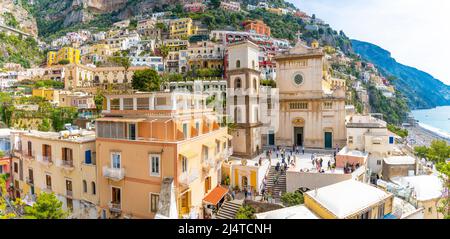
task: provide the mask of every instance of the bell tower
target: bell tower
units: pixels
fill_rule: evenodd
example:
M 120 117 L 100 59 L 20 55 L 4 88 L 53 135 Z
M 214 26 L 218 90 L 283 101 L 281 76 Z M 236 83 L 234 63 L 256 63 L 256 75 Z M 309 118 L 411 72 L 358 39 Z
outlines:
M 259 47 L 255 44 L 249 41 L 244 41 L 228 45 L 227 95 L 227 113 L 232 121 L 236 124 L 236 129 L 232 132 L 233 138 L 233 155 L 242 158 L 251 159 L 257 156 L 262 152 L 261 135 L 261 121 L 260 116 L 261 114 L 259 105 L 260 97 L 260 72 L 258 63 L 259 55 Z

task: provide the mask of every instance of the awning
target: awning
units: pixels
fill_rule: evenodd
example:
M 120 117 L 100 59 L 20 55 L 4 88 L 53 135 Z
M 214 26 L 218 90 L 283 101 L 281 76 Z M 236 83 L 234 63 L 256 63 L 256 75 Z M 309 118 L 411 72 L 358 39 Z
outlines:
M 179 154 L 189 159 L 194 158 L 199 155 L 198 154 L 198 153 L 194 151 L 190 150 L 192 151 L 186 151 L 182 153 Z
M 110 117 L 102 117 L 104 118 L 99 118 L 95 120 L 98 122 L 118 122 L 133 123 L 142 122 L 146 120 L 145 118 L 128 118 Z
M 8 165 L 9 163 L 9 159 L 7 160 L 0 160 L 0 166 Z
M 223 186 L 218 186 L 212 190 L 203 200 L 203 202 L 209 204 L 213 205 L 217 205 L 219 202 L 219 201 L 223 199 L 224 197 L 228 192 L 229 191 L 228 188 L 222 187 Z
M 203 145 L 209 148 L 214 148 L 215 147 L 215 143 L 213 142 L 205 142 L 207 143 L 203 143 Z

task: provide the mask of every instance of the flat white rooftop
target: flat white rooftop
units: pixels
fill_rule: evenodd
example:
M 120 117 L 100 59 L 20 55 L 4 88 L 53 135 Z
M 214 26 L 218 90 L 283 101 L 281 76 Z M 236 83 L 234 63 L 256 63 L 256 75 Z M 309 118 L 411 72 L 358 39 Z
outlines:
M 307 206 L 301 205 L 297 205 L 299 206 L 288 207 L 280 209 L 262 213 L 259 213 L 255 215 L 257 219 L 320 219 L 320 218 L 306 207 Z
M 317 170 L 310 157 L 305 157 L 296 155 L 296 159 L 295 167 L 291 166 L 289 167 L 288 171 L 302 172 L 315 173 L 319 173 Z M 344 174 L 344 170 L 341 168 L 339 168 L 328 170 L 328 163 L 329 161 L 332 166 L 335 162 L 333 156 L 330 155 L 322 156 L 317 155 L 316 159 L 322 158 L 323 162 L 322 163 L 322 168 L 325 172 L 323 173 L 336 174 Z
M 307 192 L 306 194 L 308 195 L 339 218 L 345 218 L 351 215 L 377 203 L 387 198 L 390 194 L 382 190 L 364 183 L 354 180 L 345 181 Z
M 434 175 L 419 175 L 421 176 L 398 177 L 391 179 L 394 183 L 406 187 L 408 186 L 413 188 L 415 193 L 416 199 L 420 201 L 424 201 L 428 200 L 435 199 L 442 197 L 443 193 L 443 184 L 441 180 L 438 176 Z
M 391 157 L 384 158 L 384 162 L 390 165 L 400 165 L 411 164 L 415 164 L 416 162 L 416 161 L 413 157 L 409 156 L 389 156 Z

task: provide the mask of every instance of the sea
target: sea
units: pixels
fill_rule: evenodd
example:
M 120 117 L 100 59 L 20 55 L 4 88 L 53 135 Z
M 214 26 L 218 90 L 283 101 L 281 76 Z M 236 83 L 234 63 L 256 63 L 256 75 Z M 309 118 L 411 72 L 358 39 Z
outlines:
M 445 138 L 450 139 L 450 106 L 443 106 L 432 109 L 420 110 L 416 110 L 412 111 L 412 114 L 415 119 L 419 121 L 419 125 L 423 128 L 433 132 Z

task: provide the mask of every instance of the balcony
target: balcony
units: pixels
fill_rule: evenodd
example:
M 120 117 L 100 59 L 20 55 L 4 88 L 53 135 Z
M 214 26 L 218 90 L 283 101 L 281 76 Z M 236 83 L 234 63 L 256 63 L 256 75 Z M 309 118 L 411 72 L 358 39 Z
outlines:
M 26 177 L 26 183 L 32 186 L 34 185 L 34 179 L 29 177 Z
M 113 168 L 106 166 L 104 166 L 103 169 L 103 176 L 110 179 L 114 181 L 118 181 L 122 180 L 125 176 L 125 169 L 123 168 Z
M 39 162 L 44 165 L 47 166 L 49 166 L 53 164 L 52 158 L 51 154 L 50 156 L 38 156 L 38 160 L 37 158 L 38 162 Z
M 118 202 L 115 203 L 111 202 L 108 205 L 108 206 L 111 212 L 116 213 L 121 213 L 122 209 L 121 211 L 121 206 L 120 202 L 116 203 Z
M 27 160 L 34 160 L 35 158 L 35 151 L 31 151 L 31 156 L 27 150 L 22 150 L 22 152 L 21 153 L 23 158 Z
M 47 185 L 45 184 L 41 187 L 41 191 L 48 193 L 52 193 L 52 189 L 51 185 Z
M 73 196 L 73 191 L 71 190 L 66 190 L 66 197 L 72 198 Z
M 202 169 L 205 171 L 209 171 L 211 168 L 211 159 L 202 159 L 201 166 L 202 164 Z
M 74 168 L 73 160 L 66 160 L 62 159 L 64 160 L 57 160 L 57 166 L 63 169 L 68 170 L 73 170 Z
M 189 185 L 199 178 L 199 173 L 198 169 L 195 168 L 180 174 L 178 178 L 178 179 L 180 183 L 185 185 Z
M 228 148 L 223 150 L 222 155 L 223 158 L 226 159 L 230 157 L 233 153 L 233 148 L 231 147 Z

